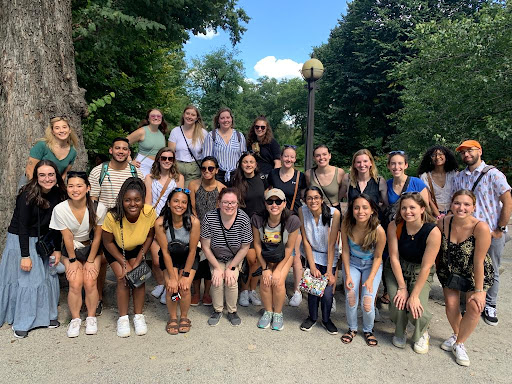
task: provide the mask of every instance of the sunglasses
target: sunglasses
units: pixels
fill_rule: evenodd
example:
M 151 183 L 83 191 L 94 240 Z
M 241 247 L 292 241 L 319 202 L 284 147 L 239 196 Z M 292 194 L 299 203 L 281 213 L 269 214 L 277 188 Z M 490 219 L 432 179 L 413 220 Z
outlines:
M 217 168 L 213 166 L 201 166 L 201 171 L 204 172 L 208 171 L 208 172 L 212 173 Z
M 409 197 L 414 195 L 418 195 L 421 193 L 419 192 L 415 191 L 413 192 L 405 192 L 401 193 L 401 197 Z
M 148 116 L 153 119 L 157 119 L 162 118 L 162 115 L 158 114 L 152 114 Z
M 265 125 L 259 126 L 261 125 L 254 125 L 254 129 L 257 130 L 262 130 L 262 131 L 266 129 L 267 127 Z
M 295 150 L 297 149 L 297 146 L 296 145 L 284 144 L 284 148 L 286 149 L 287 148 L 291 148 Z
M 174 156 L 160 156 L 160 161 L 174 161 Z
M 275 199 L 270 198 L 265 200 L 266 204 L 270 206 L 274 204 L 279 205 L 280 205 L 285 201 L 279 198 Z
M 387 154 L 390 156 L 392 156 L 397 154 L 401 155 L 405 155 L 405 151 L 401 150 L 395 150 L 397 151 L 392 151 Z
M 243 151 L 242 156 L 248 155 L 252 155 L 256 154 L 256 152 L 252 150 L 249 150 L 244 152 Z
M 174 191 L 179 192 L 181 192 L 188 195 L 190 194 L 190 190 L 185 188 L 175 188 Z

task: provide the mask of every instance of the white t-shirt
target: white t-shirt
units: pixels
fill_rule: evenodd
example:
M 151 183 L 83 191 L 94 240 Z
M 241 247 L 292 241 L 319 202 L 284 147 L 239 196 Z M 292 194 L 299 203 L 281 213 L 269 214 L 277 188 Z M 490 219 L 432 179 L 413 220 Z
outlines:
M 430 172 L 428 172 L 432 180 L 432 184 L 437 204 L 440 211 L 446 211 L 450 208 L 452 193 L 451 195 L 454 179 L 457 172 L 455 171 L 451 171 L 446 173 L 446 179 L 444 187 L 441 188 L 439 185 L 437 185 L 432 177 Z M 420 179 L 426 184 L 427 188 L 431 189 L 430 188 L 427 173 L 420 174 Z
M 84 246 L 80 242 L 89 240 L 89 212 L 87 207 L 81 224 L 73 214 L 69 205 L 68 200 L 60 203 L 53 209 L 50 225 L 50 228 L 57 230 L 69 229 L 72 233 L 74 237 L 75 248 L 80 248 Z M 108 209 L 99 201 L 96 213 L 97 217 L 97 225 L 101 226 L 102 225 Z
M 191 155 L 187 147 L 187 145 L 184 139 L 184 136 L 181 131 L 181 127 L 176 127 L 171 131 L 168 142 L 176 144 L 176 160 L 184 162 L 194 162 L 194 159 Z M 192 140 L 187 138 L 187 142 L 190 149 L 198 162 L 203 158 L 203 147 L 204 141 L 197 141 L 195 145 L 193 145 Z M 203 137 L 205 138 L 208 132 L 204 129 L 202 129 L 203 133 Z

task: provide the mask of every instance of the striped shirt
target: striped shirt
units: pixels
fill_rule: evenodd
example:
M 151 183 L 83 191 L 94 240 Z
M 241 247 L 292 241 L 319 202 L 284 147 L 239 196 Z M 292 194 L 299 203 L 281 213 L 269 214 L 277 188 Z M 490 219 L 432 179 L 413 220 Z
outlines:
M 219 216 L 218 210 L 212 210 L 206 214 L 201 224 L 201 238 L 210 239 L 210 247 L 217 260 L 223 263 L 226 263 L 232 260 L 243 244 L 250 244 L 253 240 L 252 230 L 249 217 L 242 210 L 238 209 L 235 220 L 229 229 L 224 228 Z M 225 243 L 227 239 L 228 244 Z
M 166 203 L 167 199 L 169 195 L 177 186 L 176 179 L 172 178 L 168 185 L 166 190 L 160 199 L 157 206 L 155 208 L 157 216 L 159 216 Z M 159 180 L 153 178 L 151 186 L 152 200 L 152 205 L 154 206 L 158 199 L 162 191 L 163 187 Z
M 126 165 L 125 169 L 121 170 L 115 170 L 108 166 L 108 172 L 100 187 L 99 180 L 103 164 L 100 164 L 92 169 L 89 175 L 89 180 L 91 184 L 91 189 L 90 193 L 91 197 L 96 198 L 109 209 L 115 206 L 117 197 L 121 187 L 125 180 L 133 176 L 132 175 L 129 164 Z M 140 179 L 143 179 L 143 175 L 139 168 L 136 168 L 137 174 Z
M 215 144 L 213 141 L 212 132 L 209 132 L 205 139 L 203 156 L 213 156 L 218 160 L 220 169 L 226 172 L 225 181 L 230 181 L 230 172 L 236 169 L 238 160 L 246 150 L 246 141 L 243 134 L 237 134 L 237 132 L 234 128 L 231 137 L 227 145 L 217 129 L 215 137 Z

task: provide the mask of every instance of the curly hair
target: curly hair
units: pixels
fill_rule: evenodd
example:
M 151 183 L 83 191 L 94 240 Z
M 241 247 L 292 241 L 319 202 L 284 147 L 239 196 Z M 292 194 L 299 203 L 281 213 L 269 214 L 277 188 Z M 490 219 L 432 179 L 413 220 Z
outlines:
M 192 138 L 192 144 L 195 145 L 198 141 L 202 143 L 204 142 L 204 134 L 203 130 L 205 127 L 202 117 L 198 108 L 191 104 L 187 105 L 183 111 L 180 122 L 180 125 L 183 126 L 185 122 L 184 119 L 184 115 L 187 110 L 191 109 L 195 111 L 197 116 L 193 131 Z
M 371 177 L 378 183 L 378 171 L 376 166 L 375 161 L 371 153 L 368 149 L 362 149 L 353 154 L 352 163 L 350 170 L 350 183 L 354 189 L 357 185 L 357 178 L 358 172 L 355 166 L 355 161 L 358 156 L 364 155 L 368 156 L 371 163 L 371 167 L 369 171 Z
M 361 246 L 362 250 L 367 251 L 374 249 L 377 241 L 377 227 L 379 226 L 378 211 L 378 206 L 370 196 L 364 193 L 362 193 L 355 199 L 350 202 L 345 215 L 343 219 L 342 226 L 343 231 L 347 234 L 347 237 L 353 240 L 353 233 L 356 223 L 353 210 L 356 201 L 363 198 L 370 206 L 372 210 L 372 214 L 366 224 L 365 233 Z
M 444 166 L 444 171 L 447 172 L 458 170 L 458 164 L 455 155 L 446 146 L 437 145 L 429 148 L 424 155 L 422 159 L 418 168 L 418 176 L 422 174 L 427 172 L 431 172 L 435 167 L 432 159 L 432 155 L 438 151 L 444 154 L 446 160 Z
M 190 193 L 185 193 L 180 189 L 174 189 L 169 195 L 167 199 L 164 207 L 161 212 L 160 216 L 163 216 L 163 223 L 164 229 L 168 229 L 170 225 L 173 225 L 172 220 L 172 212 L 169 205 L 171 201 L 173 196 L 178 193 L 184 193 L 187 197 L 187 207 L 186 211 L 182 214 L 182 223 L 185 230 L 190 231 L 192 227 L 192 223 L 191 218 L 192 214 Z
M 266 117 L 260 114 L 253 122 L 249 130 L 247 137 L 247 147 L 250 149 L 253 143 L 258 143 L 262 145 L 265 145 L 270 143 L 274 137 L 273 134 L 272 129 Z M 255 126 L 258 121 L 262 121 L 265 122 L 266 128 L 263 138 L 259 141 L 257 136 L 255 132 Z
M 26 200 L 26 205 L 30 205 L 34 204 L 40 208 L 47 209 L 50 207 L 49 201 L 43 197 L 42 189 L 38 181 L 38 169 L 42 166 L 49 166 L 54 169 L 56 177 L 56 185 L 52 189 L 58 188 L 57 189 L 62 201 L 66 200 L 67 194 L 65 184 L 61 176 L 55 163 L 49 160 L 41 160 L 34 166 L 33 177 L 27 184 L 20 188 L 18 195 L 20 195 L 25 191 L 27 195 Z
M 112 215 L 115 221 L 122 222 L 122 218 L 126 216 L 125 215 L 123 204 L 123 200 L 126 193 L 131 190 L 138 191 L 141 195 L 142 201 L 145 201 L 146 190 L 145 185 L 143 181 L 137 177 L 130 177 L 125 180 L 120 189 L 119 193 L 116 198 L 116 205 L 108 210 Z M 144 206 L 141 211 L 144 212 Z
M 158 128 L 164 135 L 167 133 L 168 129 L 168 125 L 161 110 L 154 108 L 147 110 L 145 119 L 141 120 L 140 124 L 139 122 L 137 129 L 142 127 L 147 126 L 150 124 L 149 116 L 151 112 L 151 111 L 155 110 L 161 113 L 162 115 L 162 120 Z
M 162 147 L 157 153 L 154 161 L 151 168 L 150 174 L 153 179 L 160 180 L 162 169 L 161 171 L 160 158 L 163 152 L 170 152 L 174 155 L 174 160 L 169 171 L 172 178 L 177 182 L 179 179 L 180 173 L 177 167 L 176 162 L 176 156 L 175 151 L 168 147 Z

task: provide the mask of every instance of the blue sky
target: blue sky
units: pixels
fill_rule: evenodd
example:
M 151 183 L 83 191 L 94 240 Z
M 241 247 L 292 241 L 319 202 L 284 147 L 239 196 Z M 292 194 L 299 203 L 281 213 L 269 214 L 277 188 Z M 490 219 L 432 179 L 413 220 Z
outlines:
M 312 48 L 327 42 L 331 30 L 337 25 L 340 18 L 346 11 L 346 0 L 238 0 L 238 6 L 244 9 L 251 19 L 247 26 L 247 32 L 243 35 L 242 40 L 235 48 L 239 50 L 238 58 L 242 60 L 244 64 L 247 78 L 255 79 L 263 75 L 280 79 L 300 76 L 299 70 L 303 63 L 310 58 Z M 217 34 L 209 33 L 205 36 L 193 36 L 185 46 L 186 60 L 201 56 L 223 46 L 231 48 L 228 34 L 220 30 Z

